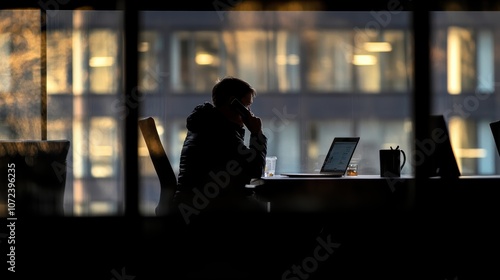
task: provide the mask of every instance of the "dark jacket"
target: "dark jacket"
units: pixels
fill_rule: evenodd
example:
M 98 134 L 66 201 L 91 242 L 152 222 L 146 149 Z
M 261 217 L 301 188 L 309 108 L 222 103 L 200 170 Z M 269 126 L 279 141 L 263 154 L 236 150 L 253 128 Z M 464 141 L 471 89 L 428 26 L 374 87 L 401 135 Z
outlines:
M 249 194 L 245 186 L 253 178 L 258 178 L 262 176 L 265 165 L 265 159 L 267 151 L 267 138 L 261 133 L 251 135 L 248 147 L 244 144 L 245 129 L 227 119 L 210 103 L 206 102 L 195 107 L 192 113 L 188 116 L 186 126 L 188 130 L 181 153 L 178 180 L 178 193 L 192 194 L 199 192 L 209 199 L 228 196 L 244 196 Z

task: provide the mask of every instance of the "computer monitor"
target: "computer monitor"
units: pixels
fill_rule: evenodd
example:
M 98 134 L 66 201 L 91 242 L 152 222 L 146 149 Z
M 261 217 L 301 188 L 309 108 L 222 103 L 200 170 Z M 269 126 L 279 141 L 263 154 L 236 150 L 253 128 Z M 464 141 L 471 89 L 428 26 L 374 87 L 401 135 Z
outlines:
M 490 123 L 490 127 L 496 147 L 497 151 L 500 157 L 500 120 L 493 122 Z
M 429 118 L 429 131 L 427 139 L 420 140 L 420 152 L 423 157 L 423 161 L 422 171 L 426 177 L 457 178 L 461 175 L 451 144 L 449 133 L 445 119 L 443 115 L 431 115 Z

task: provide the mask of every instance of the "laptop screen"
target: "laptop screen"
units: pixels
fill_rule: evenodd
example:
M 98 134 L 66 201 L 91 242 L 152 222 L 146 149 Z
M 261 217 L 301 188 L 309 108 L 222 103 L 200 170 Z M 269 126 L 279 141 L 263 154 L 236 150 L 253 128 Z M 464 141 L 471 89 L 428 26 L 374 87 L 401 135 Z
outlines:
M 350 138 L 337 138 L 333 141 L 329 151 L 325 159 L 321 172 L 339 172 L 344 173 L 352 157 L 356 147 L 358 143 L 359 138 L 355 137 Z

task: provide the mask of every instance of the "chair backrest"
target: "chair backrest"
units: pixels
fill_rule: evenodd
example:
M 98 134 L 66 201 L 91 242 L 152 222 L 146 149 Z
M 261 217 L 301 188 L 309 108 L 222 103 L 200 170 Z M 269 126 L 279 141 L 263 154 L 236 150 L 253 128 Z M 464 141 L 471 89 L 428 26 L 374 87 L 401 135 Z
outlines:
M 0 140 L 0 174 L 5 177 L 4 182 L 0 188 L 0 217 L 3 213 L 7 216 L 7 206 L 11 207 L 11 203 L 7 204 L 7 202 L 15 198 L 15 214 L 19 217 L 26 216 L 64 216 L 64 195 L 66 186 L 67 162 L 67 158 L 70 147 L 70 140 Z M 13 195 L 11 187 L 15 187 L 15 197 Z M 7 183 L 14 183 L 9 185 L 9 188 L 7 188 Z
M 155 210 L 155 214 L 158 216 L 169 214 L 169 208 L 172 207 L 174 195 L 176 190 L 177 179 L 166 153 L 161 142 L 154 119 L 152 117 L 148 117 L 139 120 L 139 126 L 142 133 L 154 167 L 160 182 L 160 196 L 158 204 Z

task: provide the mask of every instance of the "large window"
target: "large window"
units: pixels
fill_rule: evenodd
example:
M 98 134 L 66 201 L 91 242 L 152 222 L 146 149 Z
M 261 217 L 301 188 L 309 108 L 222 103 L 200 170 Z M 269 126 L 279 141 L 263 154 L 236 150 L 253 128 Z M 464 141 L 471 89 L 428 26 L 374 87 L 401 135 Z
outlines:
M 59 11 L 55 13 L 49 13 L 47 19 L 47 70 L 48 118 L 47 133 L 48 139 L 67 139 L 71 141 L 71 149 L 68 158 L 65 198 L 65 213 L 72 215 L 99 215 L 120 214 L 123 208 L 123 144 L 122 130 L 124 118 L 127 113 L 125 105 L 127 101 L 123 96 L 123 64 L 121 55 L 123 51 L 121 26 L 122 12 L 116 11 Z
M 410 151 L 412 136 L 410 97 L 412 60 L 408 13 L 399 13 L 383 28 L 376 30 L 362 28 L 375 19 L 370 13 L 322 12 L 226 12 L 224 19 L 220 20 L 209 12 L 150 12 L 144 18 L 144 28 L 151 24 L 157 32 L 165 31 L 161 37 L 166 39 L 165 62 L 160 68 L 168 67 L 170 86 L 146 98 L 142 114 L 159 116 L 165 124 L 174 123 L 179 124 L 174 126 L 166 125 L 166 139 L 173 137 L 181 141 L 168 143 L 173 156 L 179 153 L 185 133 L 185 119 L 195 105 L 211 99 L 211 88 L 218 77 L 228 75 L 239 76 L 250 82 L 257 90 L 258 94 L 252 107 L 255 113 L 263 118 L 265 134 L 270 138 L 268 153 L 278 157 L 277 171 L 305 171 L 317 169 L 334 136 L 362 135 L 356 160 L 360 162 L 360 173 L 377 174 L 379 149 L 399 146 Z M 411 174 L 413 166 L 409 165 L 402 173 Z M 198 23 L 189 22 L 186 18 L 198 18 Z M 153 18 L 156 16 L 163 18 L 161 22 Z M 174 170 L 178 167 L 174 157 Z
M 223 17 L 212 11 L 141 12 L 139 43 L 139 88 L 144 95 L 124 98 L 124 46 L 123 13 L 119 11 L 60 10 L 47 16 L 46 35 L 47 78 L 47 139 L 67 139 L 71 141 L 65 192 L 65 212 L 69 215 L 122 215 L 124 199 L 124 127 L 127 105 L 140 107 L 140 117 L 151 116 L 155 118 L 161 138 L 174 169 L 178 171 L 179 155 L 186 132 L 185 119 L 195 106 L 211 99 L 211 89 L 216 79 L 226 75 L 238 76 L 250 82 L 258 91 L 252 110 L 263 119 L 264 132 L 269 138 L 269 154 L 277 156 L 277 172 L 317 170 L 333 138 L 339 136 L 360 136 L 361 140 L 354 156 L 360 167 L 359 174 L 379 174 L 378 150 L 398 146 L 407 152 L 408 159 L 402 174 L 413 174 L 412 155 L 412 38 L 410 30 L 410 13 L 400 12 L 392 14 L 391 20 L 375 25 L 379 19 L 369 12 L 269 11 L 225 11 Z M 495 52 L 500 23 L 497 12 L 434 12 L 432 25 L 432 113 L 445 115 L 459 167 L 464 175 L 496 174 L 500 171 L 499 162 L 488 124 L 500 118 L 496 89 L 498 56 Z M 41 119 L 41 80 L 42 58 L 39 11 L 2 10 L 0 24 L 0 69 L 0 138 L 5 139 L 40 139 L 43 123 Z M 140 208 L 143 214 L 152 215 L 159 196 L 159 182 L 142 139 L 139 134 Z
M 495 46 L 494 39 L 498 34 L 493 27 L 499 24 L 496 12 L 433 12 L 434 32 L 432 40 L 433 78 L 432 114 L 443 114 L 447 122 L 452 144 L 457 162 L 463 175 L 494 174 L 498 173 L 498 162 L 495 145 L 488 124 L 498 119 L 498 104 L 496 100 L 496 62 L 498 55 L 494 52 Z

